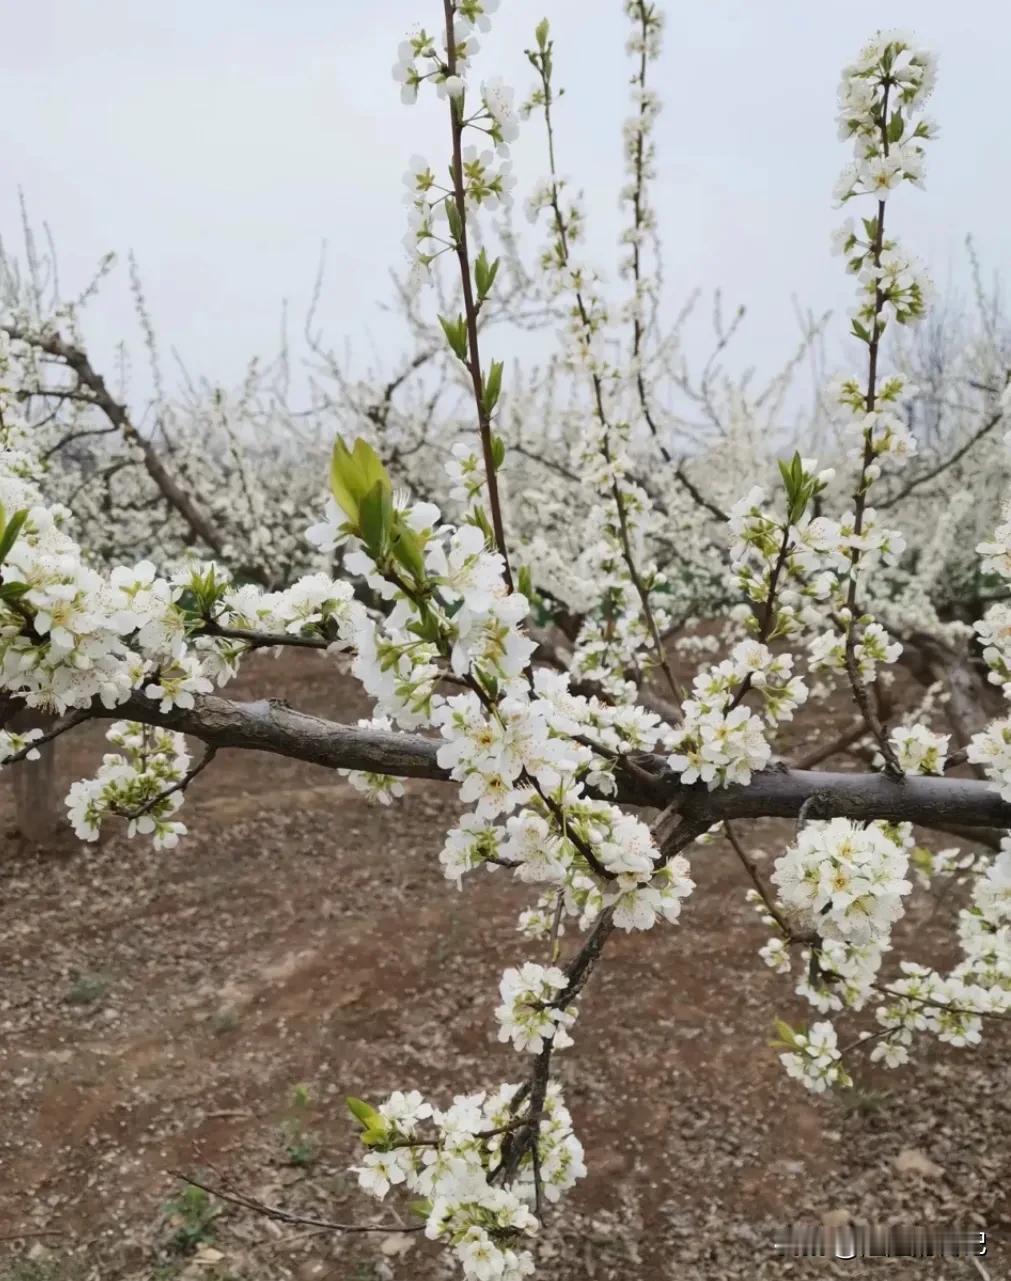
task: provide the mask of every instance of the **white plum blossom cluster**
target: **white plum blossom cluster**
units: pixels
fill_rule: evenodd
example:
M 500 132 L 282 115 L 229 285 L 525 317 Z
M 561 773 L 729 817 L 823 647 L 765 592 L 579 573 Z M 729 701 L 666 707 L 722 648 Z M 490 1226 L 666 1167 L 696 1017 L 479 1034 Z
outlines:
M 474 694 L 451 695 L 432 715 L 447 742 L 439 750 L 439 763 L 461 782 L 460 799 L 477 804 L 474 814 L 465 815 L 448 835 L 440 858 L 447 876 L 458 881 L 472 867 L 505 863 L 524 882 L 550 884 L 565 890 L 564 909 L 589 919 L 605 906 L 613 909 L 615 924 L 624 929 L 649 929 L 660 915 L 673 922 L 680 912 L 680 902 L 693 888 L 684 859 L 662 860 L 648 826 L 606 801 L 589 799 L 576 773 L 585 773 L 594 763 L 593 751 L 572 738 L 584 724 L 591 734 L 598 726 L 615 734 L 598 701 L 569 693 L 565 676 L 538 670 L 533 692 L 543 695 L 528 702 L 510 698 L 501 700 L 495 718 L 487 716 Z M 641 720 L 642 726 L 628 725 L 631 731 L 655 742 L 657 717 L 643 711 L 638 718 L 627 716 L 626 721 Z M 607 787 L 611 777 L 602 769 L 587 777 Z M 504 826 L 495 821 L 507 814 Z
M 743 615 L 746 626 L 765 640 L 807 637 L 810 670 L 846 672 L 850 655 L 847 634 L 836 629 L 822 631 L 826 615 L 841 623 L 852 617 L 848 590 L 854 577 L 866 577 L 877 564 L 894 564 L 905 548 L 901 533 L 880 527 L 873 509 L 861 508 L 859 522 L 852 511 L 838 519 L 813 513 L 813 503 L 834 479 L 834 469 L 817 470 L 816 460 L 796 455 L 790 465 L 781 464 L 788 509 L 784 519 L 767 509 L 765 491 L 754 486 L 729 512 L 728 526 L 732 536 L 731 567 L 733 583 L 754 602 L 754 611 Z M 873 678 L 878 664 L 896 662 L 902 646 L 889 638 L 883 627 L 864 614 L 853 631 L 852 657 L 856 673 L 865 681 Z
M 935 80 L 932 56 L 917 49 L 903 32 L 887 31 L 869 42 L 856 62 L 844 70 L 839 95 L 839 130 L 841 138 L 853 141 L 855 160 L 844 170 L 835 191 L 840 202 L 867 195 L 877 201 L 873 216 L 848 222 L 834 238 L 834 248 L 847 256 L 848 268 L 858 276 L 858 307 L 852 318 L 852 333 L 869 348 L 866 382 L 850 377 L 839 384 L 834 399 L 847 416 L 843 429 L 859 467 L 852 521 L 843 521 L 850 562 L 841 603 L 837 602 L 833 617 L 835 636 L 827 632 L 818 639 L 812 653 L 814 665 L 845 671 L 864 712 L 869 704 L 865 686 L 875 678 L 877 665 L 896 661 L 899 647 L 888 644 L 870 613 L 858 610 L 859 587 L 866 574 L 868 552 L 879 552 L 886 560 L 902 553 L 903 541 L 897 531 L 880 528 L 866 497 L 886 462 L 902 467 L 916 452 L 916 441 L 898 411 L 913 391 L 900 376 L 881 378 L 878 368 L 878 347 L 889 319 L 904 325 L 924 318 L 930 289 L 922 270 L 885 233 L 886 202 L 890 193 L 904 181 L 921 184 L 924 141 L 934 135 L 932 126 L 919 114 Z M 892 772 L 900 769 L 889 743 L 881 741 L 884 758 Z
M 1011 608 L 1005 602 L 998 602 L 990 606 L 983 618 L 975 623 L 975 630 L 983 650 L 983 658 L 990 670 L 989 679 L 991 683 L 1001 686 L 1006 697 L 1011 695 Z M 1011 584 L 1011 503 L 1005 512 L 1005 518 L 991 537 L 977 546 L 976 550 L 981 559 L 982 572 Z M 1011 399 L 1006 392 L 1003 401 L 1005 408 Z
M 500 984 L 501 1004 L 495 1012 L 500 1025 L 499 1040 L 511 1042 L 517 1051 L 539 1054 L 548 1040 L 557 1050 L 571 1046 L 572 1039 L 567 1030 L 575 1020 L 575 1007 L 561 1008 L 556 1004 L 568 983 L 566 975 L 558 967 L 544 967 L 527 961 L 520 969 L 506 969 Z
M 32 761 L 40 759 L 40 749 L 31 745 L 43 738 L 43 732 L 40 728 L 18 732 L 5 730 L 0 732 L 0 763 L 6 762 L 15 756 Z
M 632 32 L 626 44 L 626 52 L 639 63 L 632 84 L 633 113 L 623 124 L 624 155 L 627 180 L 621 191 L 621 199 L 630 209 L 630 223 L 622 232 L 621 243 L 628 246 L 626 258 L 620 265 L 622 274 L 632 278 L 634 293 L 625 306 L 622 318 L 633 323 L 633 372 L 638 376 L 641 370 L 642 343 L 650 312 L 657 302 L 656 277 L 643 269 L 643 251 L 657 234 L 657 214 L 651 203 L 649 185 L 656 177 L 656 149 L 653 137 L 656 121 L 662 105 L 658 94 L 648 86 L 646 79 L 648 66 L 660 57 L 665 14 L 653 0 L 626 0 L 625 11 L 632 24 Z
M 352 787 L 372 801 L 387 806 L 404 796 L 404 784 L 397 778 L 389 775 L 371 771 L 338 770 L 339 774 L 347 778 Z M 388 717 L 379 716 L 359 719 L 358 724 L 360 728 L 382 731 L 390 731 L 393 727 Z
M 869 621 L 863 624 L 852 650 L 856 671 L 860 679 L 866 683 L 873 679 L 880 664 L 890 665 L 896 662 L 902 651 L 901 643 L 891 640 L 882 624 Z M 809 646 L 809 660 L 812 671 L 827 670 L 841 672 L 847 671 L 847 644 L 846 637 L 830 630 L 814 639 Z
M 992 782 L 1005 800 L 1011 801 L 1011 717 L 991 722 L 986 728 L 973 736 L 967 750 L 968 761 L 983 766 Z
M 898 250 L 894 241 L 883 239 L 879 250 L 876 241 L 876 221 L 867 219 L 858 233 L 853 219 L 848 219 L 833 235 L 833 248 L 846 257 L 848 270 L 857 275 L 860 302 L 853 318 L 854 329 L 861 338 L 872 332 L 876 322 L 880 332 L 891 319 L 901 324 L 917 323 L 925 315 L 933 294 L 933 286 L 920 264 Z
M 897 759 L 904 773 L 916 775 L 925 774 L 943 774 L 951 735 L 937 733 L 918 723 L 908 727 L 898 727 L 891 731 L 890 740 Z
M 907 1062 L 915 1034 L 926 1033 L 956 1047 L 979 1043 L 986 1017 L 1005 1017 L 1011 1009 L 1011 842 L 1006 837 L 995 860 L 963 856 L 959 850 L 944 851 L 930 859 L 930 877 L 944 875 L 949 869 L 970 868 L 973 874 L 972 904 L 959 912 L 958 936 L 964 959 L 946 976 L 913 961 L 899 962 L 899 976 L 883 982 L 880 973 L 892 923 L 902 912 L 902 898 L 908 891 L 904 848 L 911 843 L 907 824 L 895 830 L 879 823 L 862 830 L 842 819 L 811 827 L 821 828 L 778 859 L 774 876 L 790 923 L 816 942 L 802 954 L 805 972 L 796 991 L 822 1012 L 862 1009 L 873 999 L 879 1031 L 867 1035 L 872 1060 L 894 1068 Z M 779 973 L 790 972 L 789 946 L 796 938 L 777 935 L 762 950 L 763 959 Z M 786 1060 L 788 1071 L 816 1091 L 825 1088 L 825 1076 L 807 1064 L 805 1052 Z M 766 924 L 773 925 L 773 917 L 763 913 Z
M 369 1150 L 356 1170 L 361 1188 L 382 1200 L 393 1186 L 402 1186 L 424 1200 L 416 1204 L 425 1217 L 425 1235 L 452 1247 L 465 1275 L 479 1281 L 516 1281 L 534 1271 L 530 1251 L 519 1248 L 521 1240 L 536 1233 L 540 1224 L 532 1209 L 540 1195 L 554 1203 L 586 1173 L 582 1147 L 572 1132 L 572 1123 L 556 1082 L 547 1085 L 537 1125 L 536 1149 L 522 1155 L 507 1188 L 494 1182 L 508 1158 L 511 1135 L 517 1129 L 523 1090 L 519 1085 L 506 1084 L 493 1091 L 457 1096 L 450 1107 L 442 1111 L 425 1102 L 417 1091 L 392 1094 L 377 1110 L 354 1099 L 352 1109 L 364 1126 L 363 1141 Z
M 838 120 L 840 140 L 853 142 L 855 162 L 846 168 L 840 178 L 836 194 L 841 202 L 860 194 L 870 194 L 883 203 L 902 181 L 921 182 L 923 169 L 923 141 L 936 136 L 936 126 L 926 118 L 916 116 L 936 83 L 936 63 L 931 53 L 915 46 L 911 36 L 899 30 L 882 31 L 864 46 L 857 60 L 844 69 L 840 82 Z
M 866 391 L 855 377 L 836 380 L 831 389 L 834 401 L 848 414 L 842 427 L 851 443 L 848 457 L 863 467 L 863 485 L 868 485 L 879 479 L 886 464 L 897 470 L 904 466 L 917 452 L 916 439 L 903 417 L 918 391 L 903 375 L 896 373 L 876 384 L 874 395 L 875 410 L 868 412 Z M 900 542 L 898 552 L 904 550 Z
M 766 645 L 756 640 L 745 640 L 736 645 L 728 659 L 700 673 L 695 679 L 692 698 L 683 703 L 683 726 L 673 734 L 673 751 L 667 762 L 686 785 L 701 780 L 710 788 L 750 782 L 752 773 L 766 768 L 771 758 L 771 748 L 766 738 L 763 720 L 771 727 L 788 720 L 807 697 L 807 688 L 801 678 L 792 674 L 793 658 L 788 654 L 774 655 Z M 744 705 L 742 699 L 752 689 L 761 707 L 757 714 Z
M 454 142 L 446 182 L 423 156 L 414 156 L 405 175 L 406 199 L 410 206 L 409 227 L 404 239 L 415 283 L 428 283 L 430 265 L 448 250 L 453 250 L 462 240 L 467 208 L 509 208 L 516 183 L 509 158 L 509 146 L 520 134 L 514 91 L 496 76 L 480 86 L 480 109 L 465 118 L 463 105 L 468 91 L 467 75 L 479 45 L 475 32 L 491 30 L 490 14 L 498 8 L 498 0 L 452 0 L 452 21 L 441 42 L 422 30 L 400 44 L 392 76 L 402 85 L 401 96 L 404 103 L 415 103 L 420 86 L 430 79 L 440 97 L 452 100 Z M 467 129 L 483 134 L 492 144 L 491 148 L 461 142 Z M 484 292 L 478 279 L 478 293 Z
M 816 932 L 820 937 L 855 944 L 887 940 L 892 926 L 904 911 L 903 899 L 913 888 L 907 877 L 909 862 L 907 847 L 912 842 L 907 825 L 895 829 L 879 821 L 863 827 L 843 818 L 805 824 L 796 841 L 777 861 L 771 878 L 778 888 L 779 900 L 805 931 Z
M 884 988 L 890 998 L 875 1011 L 883 1033 L 871 1056 L 892 1068 L 907 1062 L 914 1034 L 925 1032 L 956 1048 L 979 1043 L 986 1017 L 1007 1017 L 1011 1011 L 1011 849 L 1005 836 L 997 859 L 984 861 L 973 886 L 971 906 L 960 911 L 958 933 L 963 959 L 947 976 L 910 961 L 900 962 L 901 977 L 893 980 Z
M 836 1086 L 848 1086 L 851 1082 L 841 1063 L 841 1054 L 838 1048 L 836 1030 L 830 1022 L 814 1023 L 807 1033 L 793 1031 L 788 1025 L 781 1023 L 777 1025 L 783 1043 L 791 1048 L 780 1054 L 780 1059 L 790 1077 L 801 1082 L 812 1092 L 819 1093 Z
M 839 518 L 812 514 L 812 500 L 825 491 L 835 474 L 833 469 L 817 470 L 816 460 L 796 456 L 790 466 L 782 465 L 789 509 L 785 519 L 766 509 L 766 493 L 756 485 L 730 510 L 728 524 L 733 539 L 731 571 L 734 585 L 751 599 L 756 609 L 743 615 L 747 627 L 770 641 L 778 637 L 807 638 L 810 670 L 847 671 L 849 642 L 845 631 L 823 629 L 826 615 L 842 623 L 852 617 L 848 596 L 850 581 L 855 577 L 867 578 L 876 565 L 895 565 L 905 546 L 901 533 L 881 527 L 872 508 L 861 508 L 860 522 L 852 511 Z M 862 615 L 854 632 L 852 655 L 856 671 L 864 681 L 872 679 L 879 663 L 895 663 L 902 649 L 871 616 Z
M 171 818 L 183 802 L 182 784 L 186 777 L 190 757 L 182 734 L 128 722 L 116 722 L 105 736 L 119 751 L 105 754 L 95 777 L 73 783 L 66 799 L 69 818 L 76 835 L 83 841 L 98 841 L 104 820 L 113 814 L 128 819 L 128 836 L 138 834 L 149 837 L 156 849 L 173 848 L 187 831 L 186 825 Z

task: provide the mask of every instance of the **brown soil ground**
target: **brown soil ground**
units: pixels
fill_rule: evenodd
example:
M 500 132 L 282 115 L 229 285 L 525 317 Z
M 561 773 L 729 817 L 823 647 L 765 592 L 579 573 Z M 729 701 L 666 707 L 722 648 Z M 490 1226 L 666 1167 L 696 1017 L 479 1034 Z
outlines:
M 492 1010 L 500 970 L 538 951 L 515 935 L 515 920 L 528 895 L 502 873 L 474 876 L 459 895 L 441 876 L 436 854 L 456 808 L 451 788 L 411 783 L 402 805 L 374 810 L 334 774 L 265 756 L 225 752 L 193 786 L 184 811 L 193 833 L 176 851 L 159 855 L 119 832 L 97 847 L 81 848 L 69 836 L 45 853 L 6 839 L 0 863 L 0 1281 L 111 1281 L 183 1277 L 220 1281 L 428 1281 L 453 1275 L 444 1256 L 417 1235 L 342 1236 L 278 1223 L 226 1206 L 195 1254 L 171 1253 L 180 1171 L 234 1186 L 271 1204 L 341 1222 L 392 1222 L 396 1207 L 361 1197 L 347 1168 L 358 1156 L 343 1097 L 415 1087 L 444 1102 L 458 1090 L 521 1077 L 523 1064 L 496 1040 Z M 956 1223 L 1011 1232 L 1011 1076 L 1006 1025 L 994 1025 L 977 1051 L 923 1049 L 917 1064 L 895 1073 L 856 1062 L 857 1089 L 836 1097 L 811 1096 L 786 1078 L 769 1043 L 772 1017 L 809 1022 L 809 1011 L 756 956 L 765 932 L 744 898 L 747 876 L 723 843 L 692 852 L 697 889 L 677 926 L 616 938 L 587 990 L 573 1048 L 558 1063 L 591 1174 L 550 1217 L 539 1245 L 540 1275 L 552 1281 L 824 1275 L 909 1277 L 1011 1277 L 1011 1243 L 994 1235 L 982 1269 L 971 1261 L 813 1263 L 776 1257 L 773 1229 L 790 1221 Z M 252 663 L 234 693 L 249 696 L 264 684 L 293 705 L 347 719 L 366 713 L 359 694 L 312 655 Z M 942 957 L 953 904 L 918 892 L 898 939 L 924 960 Z M 283 1129 L 296 1083 L 309 1087 L 307 1164 L 292 1163 Z M 60 747 L 64 780 L 86 771 L 101 739 L 93 731 Z M 747 835 L 771 860 L 791 830 L 770 822 Z M 0 826 L 13 825 L 9 781 L 0 785 Z

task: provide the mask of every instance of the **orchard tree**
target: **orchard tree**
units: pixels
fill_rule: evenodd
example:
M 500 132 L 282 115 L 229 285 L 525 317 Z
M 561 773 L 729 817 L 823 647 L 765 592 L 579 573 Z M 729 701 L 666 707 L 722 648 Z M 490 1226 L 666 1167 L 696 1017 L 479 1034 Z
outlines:
M 748 896 L 770 933 L 759 956 L 812 1005 L 811 1026 L 776 1025 L 784 1069 L 808 1090 L 846 1088 L 852 1054 L 899 1068 L 922 1043 L 977 1044 L 988 1022 L 1011 1016 L 1011 805 L 1011 718 L 983 716 L 970 658 L 975 651 L 994 693 L 1011 693 L 1011 523 L 986 531 L 957 592 L 945 578 L 978 511 L 964 477 L 992 457 L 1007 396 L 1003 340 L 996 325 L 951 377 L 978 383 L 950 426 L 949 385 L 918 393 L 907 376 L 916 351 L 892 338 L 928 315 L 930 284 L 897 235 L 935 128 L 922 111 L 934 81 L 933 58 L 900 32 L 877 33 L 842 75 L 838 130 L 852 153 L 835 195 L 853 213 L 834 238 L 854 281 L 853 370 L 821 390 L 824 467 L 800 450 L 770 460 L 751 431 L 762 407 L 724 379 L 690 380 L 657 327 L 653 127 L 659 104 L 648 82 L 664 26 L 656 4 L 628 0 L 634 110 L 625 127 L 624 298 L 616 302 L 581 252 L 584 212 L 556 165 L 557 60 L 548 22 L 538 25 L 528 55 L 535 81 L 524 105 L 498 78 L 479 80 L 472 66 L 498 0 L 445 0 L 438 24 L 401 44 L 394 73 L 406 103 L 434 92 L 445 104 L 445 137 L 409 167 L 411 277 L 403 300 L 417 314 L 429 276 L 448 266 L 406 371 L 433 368 L 410 429 L 432 424 L 449 396 L 440 478 L 428 446 L 418 470 L 395 471 L 393 395 L 346 395 L 341 412 L 365 415 L 374 431 L 339 434 L 330 457 L 327 507 L 304 536 L 320 567 L 282 585 L 269 539 L 247 556 L 134 427 L 119 421 L 82 349 L 44 318 L 7 324 L 3 356 L 0 569 L 0 669 L 6 696 L 59 717 L 51 729 L 1 735 L 7 764 L 30 760 L 44 743 L 96 717 L 110 720 L 111 753 L 66 798 L 73 828 L 87 842 L 116 817 L 164 850 L 186 836 L 179 814 L 188 784 L 225 747 L 273 752 L 340 771 L 377 803 L 396 803 L 408 777 L 456 787 L 466 808 L 438 856 L 453 884 L 481 868 L 504 868 L 532 888 L 515 964 L 503 973 L 493 1019 L 519 1058 L 513 1082 L 461 1079 L 455 1099 L 428 1099 L 412 1081 L 383 1101 L 348 1100 L 361 1131 L 360 1186 L 380 1199 L 406 1191 L 427 1235 L 452 1249 L 467 1277 L 511 1281 L 534 1270 L 530 1246 L 546 1203 L 560 1201 L 586 1169 L 554 1070 L 556 1056 L 578 1052 L 580 998 L 616 931 L 675 928 L 693 891 L 692 864 L 722 834 L 754 882 Z M 151 560 L 109 563 L 122 536 L 88 513 L 77 524 L 105 542 L 94 555 L 76 536 L 72 513 L 47 491 L 46 424 L 23 411 L 41 399 L 40 352 L 71 373 L 65 396 L 105 415 L 197 546 L 220 555 L 186 560 L 170 541 L 166 574 Z M 543 126 L 547 173 L 527 203 L 545 247 L 502 313 L 557 319 L 561 349 L 549 372 L 527 380 L 507 367 L 489 318 L 512 251 L 493 257 L 486 215 L 512 199 L 509 147 L 525 117 Z M 268 699 L 244 704 L 216 694 L 252 654 L 288 645 L 313 650 L 354 672 L 375 705 L 375 717 L 356 726 L 334 724 Z M 891 936 L 917 880 L 944 872 L 964 879 L 968 904 L 953 916 L 960 961 L 947 973 L 893 955 Z M 845 741 L 870 745 L 864 769 L 838 774 L 814 768 L 842 746 L 829 740 L 793 764 L 775 754 L 778 728 L 838 686 L 850 691 L 855 725 Z M 742 819 L 792 817 L 797 833 L 765 879 L 747 851 Z M 676 677 L 670 647 L 698 642 L 688 623 L 708 612 L 720 621 L 687 692 Z M 699 406 L 713 432 L 690 458 L 680 456 L 671 386 Z M 899 705 L 889 675 L 919 636 L 924 697 Z M 516 455 L 556 476 L 540 517 L 511 470 Z M 933 486 L 952 490 L 941 519 L 913 499 Z M 538 437 L 517 420 L 537 402 L 553 407 Z M 971 852 L 916 843 L 929 832 L 966 837 Z M 913 429 L 935 401 L 926 466 Z M 242 434 L 235 436 L 235 475 L 247 469 Z M 938 728 L 946 697 L 954 728 Z M 185 736 L 203 745 L 193 762 Z

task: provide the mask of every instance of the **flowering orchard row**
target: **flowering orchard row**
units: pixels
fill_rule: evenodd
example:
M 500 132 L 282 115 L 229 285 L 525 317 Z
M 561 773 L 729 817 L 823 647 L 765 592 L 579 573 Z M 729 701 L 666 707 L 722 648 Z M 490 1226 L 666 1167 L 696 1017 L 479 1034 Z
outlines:
M 449 777 L 466 808 L 438 856 L 454 885 L 480 868 L 505 868 L 532 891 L 518 928 L 527 945 L 502 976 L 494 1021 L 520 1062 L 512 1084 L 464 1080 L 448 1107 L 408 1088 L 378 1103 L 349 1100 L 365 1148 L 357 1172 L 363 1190 L 381 1199 L 403 1186 L 429 1237 L 451 1248 L 467 1277 L 511 1281 L 534 1270 L 530 1245 L 546 1202 L 557 1202 L 587 1170 L 553 1067 L 556 1054 L 578 1052 L 580 996 L 613 933 L 676 926 L 694 889 L 690 858 L 721 833 L 753 874 L 752 902 L 771 935 L 760 954 L 818 1014 L 807 1031 L 777 1023 L 784 1069 L 813 1091 L 848 1085 L 846 1058 L 863 1051 L 893 1068 L 906 1062 L 919 1037 L 965 1046 L 979 1041 L 986 1020 L 1011 1015 L 1011 846 L 966 854 L 916 845 L 913 824 L 945 826 L 958 799 L 960 822 L 984 827 L 994 814 L 993 788 L 1011 802 L 1011 720 L 995 719 L 958 742 L 936 725 L 940 691 L 930 687 L 921 705 L 895 709 L 884 695 L 904 645 L 887 607 L 909 546 L 875 501 L 917 454 L 908 377 L 888 365 L 887 335 L 924 317 L 930 292 L 924 272 L 900 246 L 901 191 L 921 182 L 932 125 L 922 112 L 934 78 L 933 60 L 900 32 L 879 33 L 843 72 L 838 127 L 853 156 L 835 193 L 855 213 L 835 241 L 857 283 L 851 324 L 858 364 L 832 391 L 844 443 L 825 467 L 795 451 L 768 483 L 721 507 L 671 454 L 650 361 L 656 284 L 647 263 L 657 220 L 649 199 L 657 107 L 648 72 L 660 54 L 663 18 L 655 3 L 628 0 L 634 111 L 624 130 L 630 220 L 621 263 L 629 294 L 617 307 L 580 245 L 584 214 L 555 166 L 556 60 L 549 24 L 540 23 L 528 54 L 535 86 L 523 106 L 499 79 L 477 79 L 478 36 L 489 30 L 497 0 L 445 0 L 438 25 L 403 42 L 393 73 L 408 104 L 433 91 L 443 103 L 445 138 L 407 172 L 413 306 L 425 306 L 424 280 L 448 265 L 457 283 L 436 305 L 438 335 L 469 423 L 445 458 L 446 498 L 395 488 L 396 472 L 365 438 L 335 443 L 324 515 L 305 535 L 321 567 L 282 587 L 271 573 L 250 574 L 226 547 L 217 561 L 183 559 L 163 575 L 152 561 L 110 565 L 81 546 L 70 510 L 49 497 L 40 425 L 22 412 L 34 391 L 40 341 L 20 333 L 3 345 L 0 570 L 0 671 L 6 694 L 60 715 L 53 729 L 1 736 L 7 762 L 31 759 L 43 739 L 124 708 L 99 772 L 74 784 L 66 801 L 76 833 L 89 841 L 117 817 L 162 850 L 180 842 L 185 788 L 222 744 L 300 753 L 344 770 L 356 788 L 383 805 L 400 799 L 404 774 Z M 545 240 L 538 268 L 548 311 L 560 324 L 561 364 L 580 393 L 568 470 L 582 497 L 573 562 L 564 574 L 535 529 L 511 531 L 509 375 L 489 348 L 485 320 L 504 281 L 481 220 L 513 198 L 509 150 L 524 117 L 543 124 L 547 171 L 528 207 Z M 765 883 L 731 821 L 716 822 L 700 798 L 755 792 L 758 809 L 776 772 L 775 735 L 803 704 L 845 686 L 879 772 L 867 774 L 866 804 L 881 810 L 855 821 L 829 781 L 797 807 L 798 831 Z M 317 722 L 302 735 L 284 711 L 247 709 L 247 737 L 229 726 L 243 709 L 214 695 L 253 652 L 288 645 L 312 648 L 351 668 L 376 708 L 357 733 Z M 965 899 L 954 920 L 961 960 L 947 973 L 889 955 L 915 881 L 943 873 L 964 879 Z M 998 598 L 975 624 L 943 619 L 922 592 L 918 610 L 953 642 L 976 635 L 993 685 L 1011 691 L 1011 615 L 1000 597 L 1011 577 L 1011 525 L 1003 525 L 977 550 Z M 713 656 L 683 691 L 667 655 L 678 612 L 699 582 L 719 583 L 728 600 Z M 658 496 L 642 479 L 643 440 L 665 467 L 670 487 Z M 636 782 L 666 806 L 652 823 L 625 800 Z M 840 1049 L 836 1027 L 864 1010 L 875 1024 Z M 966 760 L 984 771 L 991 787 L 943 776 Z M 685 562 L 657 559 L 664 542 L 684 534 Z M 180 726 L 206 746 L 193 763 Z M 551 621 L 565 633 L 566 645 L 544 639 Z M 910 821 L 894 822 L 893 795 Z

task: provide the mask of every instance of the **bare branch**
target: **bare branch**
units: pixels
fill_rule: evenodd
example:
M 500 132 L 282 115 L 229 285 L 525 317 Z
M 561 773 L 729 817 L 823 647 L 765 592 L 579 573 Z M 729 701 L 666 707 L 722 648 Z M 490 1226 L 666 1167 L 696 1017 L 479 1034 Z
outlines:
M 57 359 L 75 374 L 80 385 L 87 388 L 96 405 L 129 442 L 141 450 L 145 468 L 164 498 L 180 515 L 193 533 L 219 555 L 223 554 L 224 544 L 219 530 L 168 472 L 150 442 L 140 435 L 125 406 L 114 398 L 107 388 L 104 378 L 94 369 L 86 352 L 72 344 L 66 342 L 55 332 L 38 333 L 5 323 L 0 328 L 13 339 L 25 342 Z
M 896 504 L 909 495 L 913 490 L 935 478 L 954 465 L 980 440 L 1005 418 L 1002 411 L 993 415 L 957 450 L 945 460 L 930 470 L 915 477 L 899 490 L 891 496 L 878 500 L 875 505 L 878 510 L 886 509 Z
M 329 1231 L 355 1233 L 401 1233 L 423 1231 L 425 1224 L 405 1226 L 400 1224 L 366 1225 L 343 1224 L 299 1215 L 265 1204 L 257 1199 L 232 1190 L 207 1185 L 178 1171 L 169 1171 L 173 1176 L 223 1201 L 251 1211 L 275 1221 L 292 1225 L 313 1227 Z

